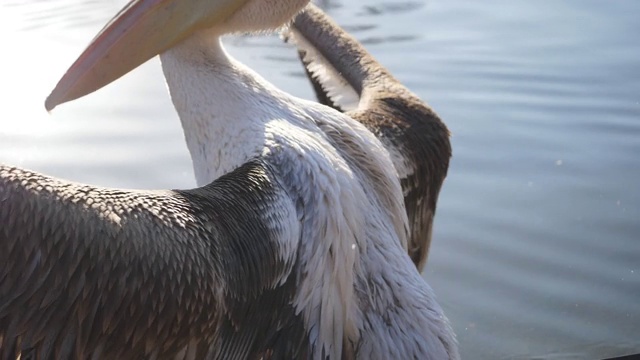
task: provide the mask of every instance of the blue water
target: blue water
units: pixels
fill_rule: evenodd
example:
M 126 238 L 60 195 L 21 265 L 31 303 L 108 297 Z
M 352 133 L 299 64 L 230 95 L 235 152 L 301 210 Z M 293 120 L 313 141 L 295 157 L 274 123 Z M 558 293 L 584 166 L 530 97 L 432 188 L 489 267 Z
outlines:
M 424 276 L 434 288 L 457 333 L 464 359 L 538 358 L 545 359 L 594 359 L 640 352 L 640 39 L 640 2 L 632 0 L 450 1 L 321 1 L 333 17 L 359 38 L 384 65 L 438 111 L 453 133 L 454 157 L 440 199 L 430 260 Z M 105 89 L 46 114 L 42 102 L 57 80 L 106 20 L 125 3 L 120 0 L 2 0 L 0 12 L 0 160 L 75 181 L 130 188 L 177 188 L 194 186 L 194 177 L 179 123 L 171 105 L 157 60 L 150 62 Z M 287 91 L 310 99 L 312 95 L 293 50 L 275 37 L 227 38 L 230 52 Z

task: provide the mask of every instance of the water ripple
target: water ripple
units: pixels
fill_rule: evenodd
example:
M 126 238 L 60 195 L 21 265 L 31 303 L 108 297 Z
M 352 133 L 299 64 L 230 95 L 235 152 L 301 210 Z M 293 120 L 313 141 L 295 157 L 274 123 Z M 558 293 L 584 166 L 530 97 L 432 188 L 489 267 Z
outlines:
M 457 334 L 464 359 L 531 358 L 602 358 L 640 352 L 640 248 L 637 244 L 640 225 L 640 81 L 638 75 L 640 2 L 583 0 L 506 1 L 381 2 L 324 0 L 317 2 L 360 40 L 394 75 L 435 108 L 452 131 L 454 156 L 440 200 L 431 254 L 425 277 L 434 289 Z M 176 115 L 172 109 L 157 61 L 153 61 L 98 92 L 47 115 L 42 108 L 42 99 L 75 55 L 125 0 L 8 0 L 0 3 L 0 36 L 8 55 L 0 62 L 0 98 L 12 100 L 0 107 L 0 160 L 69 179 L 103 185 L 144 188 L 182 188 L 194 185 L 190 161 Z M 274 36 L 225 38 L 231 53 L 290 93 L 310 98 L 312 94 L 294 51 Z

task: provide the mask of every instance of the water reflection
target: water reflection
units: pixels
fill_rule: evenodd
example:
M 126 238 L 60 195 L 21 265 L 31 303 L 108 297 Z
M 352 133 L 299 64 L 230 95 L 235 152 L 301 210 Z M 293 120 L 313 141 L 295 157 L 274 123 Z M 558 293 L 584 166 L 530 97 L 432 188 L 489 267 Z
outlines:
M 92 0 L 38 0 L 26 2 L 23 0 L 7 0 L 3 5 L 10 11 L 16 25 L 14 29 L 26 31 L 60 27 L 82 29 L 96 25 L 101 25 L 109 19 L 114 12 L 118 10 L 118 1 Z
M 457 330 L 464 359 L 519 358 L 600 358 L 640 352 L 640 248 L 637 244 L 640 233 L 640 90 L 639 63 L 640 3 L 632 1 L 518 1 L 375 2 L 356 0 L 348 2 L 320 1 L 332 15 L 368 45 L 368 49 L 400 79 L 438 111 L 453 132 L 454 158 L 441 197 L 435 228 L 434 243 L 426 275 Z M 111 186 L 146 188 L 191 187 L 194 183 L 191 166 L 176 115 L 170 104 L 156 59 L 101 91 L 47 114 L 41 103 L 59 77 L 96 32 L 125 1 L 15 0 L 0 2 L 0 39 L 5 49 L 0 65 L 0 160 L 78 181 Z M 297 63 L 296 54 L 275 36 L 226 39 L 232 54 L 287 91 L 309 98 L 313 95 Z
M 368 46 L 377 44 L 388 43 L 392 43 L 396 44 L 402 42 L 414 40 L 418 37 L 415 36 L 407 35 L 406 36 L 400 35 L 381 37 L 366 37 L 359 40 L 363 45 Z
M 386 3 L 382 3 L 371 5 L 367 5 L 363 6 L 363 10 L 356 15 L 361 16 L 377 16 L 379 15 L 384 16 L 393 13 L 399 13 L 413 11 L 418 9 L 425 5 L 421 2 L 388 2 Z

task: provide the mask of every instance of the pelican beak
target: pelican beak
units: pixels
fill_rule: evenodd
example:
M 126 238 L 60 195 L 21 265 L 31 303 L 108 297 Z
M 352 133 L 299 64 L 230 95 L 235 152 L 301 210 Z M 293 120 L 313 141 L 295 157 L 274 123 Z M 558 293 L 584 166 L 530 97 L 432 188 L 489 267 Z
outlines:
M 249 0 L 132 0 L 103 28 L 61 79 L 44 103 L 49 112 L 58 105 L 81 97 L 102 88 L 145 62 L 156 55 L 165 51 L 198 30 L 208 28 L 224 21 L 245 4 Z

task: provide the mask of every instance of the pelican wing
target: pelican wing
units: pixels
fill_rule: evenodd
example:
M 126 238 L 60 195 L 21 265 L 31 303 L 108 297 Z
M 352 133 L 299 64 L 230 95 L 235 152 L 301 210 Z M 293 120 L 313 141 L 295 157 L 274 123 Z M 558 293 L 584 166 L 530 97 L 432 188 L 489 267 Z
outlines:
M 205 187 L 183 191 L 129 191 L 98 188 L 70 183 L 18 168 L 0 165 L 0 358 L 5 359 L 34 355 L 38 358 L 96 358 L 129 359 L 152 358 L 242 358 L 274 355 L 292 358 L 298 357 L 302 341 L 302 323 L 290 305 L 296 280 L 292 273 L 299 236 L 299 225 L 293 204 L 270 167 L 259 161 L 251 161 Z
M 298 15 L 285 38 L 296 45 L 308 78 L 314 88 L 319 102 L 344 112 L 367 127 L 383 144 L 391 156 L 404 192 L 405 206 L 409 221 L 410 235 L 409 254 L 420 271 L 424 267 L 430 246 L 433 220 L 440 190 L 447 173 L 451 152 L 448 129 L 433 110 L 392 76 L 385 68 L 374 59 L 358 41 L 343 30 L 316 6 L 308 5 L 304 12 Z M 354 93 L 357 99 L 353 101 Z

